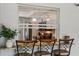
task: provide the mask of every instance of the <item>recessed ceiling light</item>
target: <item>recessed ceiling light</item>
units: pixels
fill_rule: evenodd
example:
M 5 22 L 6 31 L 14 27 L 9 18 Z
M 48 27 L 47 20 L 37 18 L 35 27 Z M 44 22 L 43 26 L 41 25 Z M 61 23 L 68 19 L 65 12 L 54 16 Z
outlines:
M 46 21 L 49 21 L 51 19 L 47 18 Z
M 37 20 L 38 19 L 34 18 L 33 17 L 32 22 L 36 22 Z

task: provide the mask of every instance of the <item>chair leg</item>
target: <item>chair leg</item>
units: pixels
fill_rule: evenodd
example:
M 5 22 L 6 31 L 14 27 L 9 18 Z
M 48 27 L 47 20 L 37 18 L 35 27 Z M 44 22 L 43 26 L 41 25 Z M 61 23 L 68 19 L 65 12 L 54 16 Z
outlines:
M 51 55 L 52 57 L 52 52 Z

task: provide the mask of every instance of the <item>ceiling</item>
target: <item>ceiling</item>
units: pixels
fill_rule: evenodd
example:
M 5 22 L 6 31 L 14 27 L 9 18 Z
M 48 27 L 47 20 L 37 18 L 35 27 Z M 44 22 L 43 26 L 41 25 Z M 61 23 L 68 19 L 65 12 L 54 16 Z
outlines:
M 19 4 L 18 8 L 19 10 L 19 16 L 24 17 L 39 18 L 37 19 L 41 18 L 46 19 L 44 18 L 56 19 L 56 13 L 57 11 L 55 9 L 47 7 L 34 6 L 25 4 Z

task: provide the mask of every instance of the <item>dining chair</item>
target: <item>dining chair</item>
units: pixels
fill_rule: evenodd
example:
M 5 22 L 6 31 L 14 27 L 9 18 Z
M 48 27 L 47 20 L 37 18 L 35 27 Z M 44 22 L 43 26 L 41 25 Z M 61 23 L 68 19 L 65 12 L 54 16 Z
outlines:
M 54 49 L 54 51 L 53 51 L 55 56 L 69 56 L 70 54 L 72 44 L 74 39 L 61 39 L 60 38 L 59 43 L 58 49 Z M 66 44 L 66 42 L 67 42 L 67 43 Z
M 35 41 L 28 41 L 20 40 L 16 40 L 16 46 L 17 50 L 16 48 L 17 52 L 16 55 L 19 56 L 32 56 L 33 54 L 35 43 Z
M 56 39 L 51 40 L 49 39 L 41 39 L 40 42 L 40 47 L 39 51 L 34 52 L 34 55 L 37 56 L 50 55 L 52 56 L 53 49 L 56 41 Z

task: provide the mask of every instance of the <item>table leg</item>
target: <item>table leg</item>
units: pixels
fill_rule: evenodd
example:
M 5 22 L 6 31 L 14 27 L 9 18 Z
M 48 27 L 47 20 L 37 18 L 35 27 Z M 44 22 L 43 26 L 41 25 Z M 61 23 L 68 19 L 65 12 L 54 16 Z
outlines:
M 41 55 L 41 40 L 40 42 L 40 57 Z

